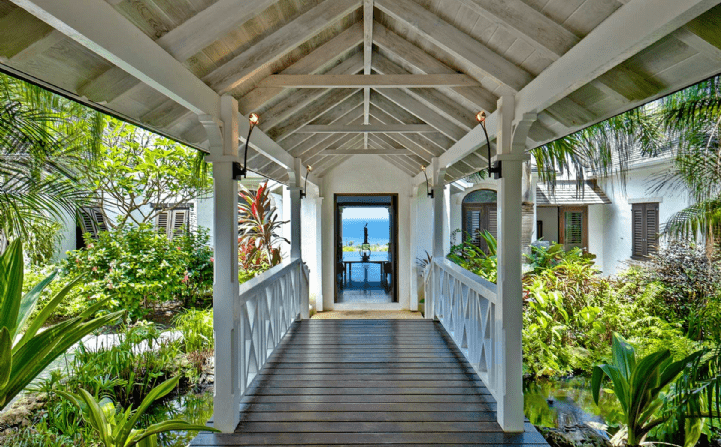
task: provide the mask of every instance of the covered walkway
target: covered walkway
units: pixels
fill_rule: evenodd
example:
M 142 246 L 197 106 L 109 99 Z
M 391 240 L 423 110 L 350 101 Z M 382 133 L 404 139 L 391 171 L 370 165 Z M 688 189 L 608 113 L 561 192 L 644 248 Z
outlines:
M 376 445 L 380 444 L 411 445 L 427 444 L 502 445 L 547 445 L 544 440 L 529 423 L 525 423 L 525 433 L 505 435 L 496 420 L 496 403 L 474 370 L 439 323 L 428 320 L 304 320 L 295 323 L 248 389 L 242 400 L 240 422 L 233 434 L 201 434 L 193 441 L 192 446 L 266 445 Z

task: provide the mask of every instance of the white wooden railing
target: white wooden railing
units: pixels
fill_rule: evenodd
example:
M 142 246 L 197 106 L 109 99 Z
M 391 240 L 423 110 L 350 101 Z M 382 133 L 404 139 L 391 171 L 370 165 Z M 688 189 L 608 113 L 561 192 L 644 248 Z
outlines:
M 443 258 L 439 260 L 435 258 L 426 266 L 424 273 L 424 282 L 426 318 L 438 319 L 479 375 L 493 396 L 498 400 L 499 382 L 498 373 L 495 367 L 496 350 L 500 322 L 496 317 L 500 311 L 496 285 Z
M 294 321 L 299 318 L 305 319 L 309 318 L 309 268 L 299 259 L 287 261 L 240 285 L 239 289 L 237 318 L 234 318 L 234 333 L 239 335 L 239 373 L 240 391 L 243 395 L 253 379 L 263 366 Z

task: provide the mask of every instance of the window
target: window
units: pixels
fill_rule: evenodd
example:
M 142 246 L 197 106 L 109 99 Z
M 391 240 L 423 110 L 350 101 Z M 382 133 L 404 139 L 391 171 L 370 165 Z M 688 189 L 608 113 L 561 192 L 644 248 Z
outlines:
M 81 227 L 82 233 L 90 233 L 93 238 L 97 238 L 99 232 L 108 230 L 102 210 L 98 207 L 94 207 L 90 208 L 82 208 L 79 210 Z
M 576 247 L 587 249 L 588 245 L 588 229 L 587 206 L 581 207 L 559 207 L 559 226 L 560 232 L 559 236 L 560 242 L 566 250 Z
M 166 234 L 169 240 L 173 239 L 174 235 L 187 230 L 189 225 L 189 208 L 179 208 L 161 212 L 156 217 L 156 226 L 159 232 Z
M 496 191 L 488 190 L 477 190 L 471 192 L 463 199 L 462 208 L 462 230 L 464 239 L 470 237 L 475 245 L 486 251 L 488 248 L 486 242 L 480 237 L 480 233 L 487 229 L 494 237 L 497 237 L 497 195 Z
M 638 203 L 632 205 L 632 216 L 633 220 L 632 227 L 632 258 L 642 258 L 657 252 L 659 225 L 659 203 Z

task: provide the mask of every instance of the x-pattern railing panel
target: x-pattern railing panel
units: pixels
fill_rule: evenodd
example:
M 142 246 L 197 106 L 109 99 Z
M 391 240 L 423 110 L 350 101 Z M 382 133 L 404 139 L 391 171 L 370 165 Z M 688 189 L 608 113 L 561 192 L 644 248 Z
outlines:
M 429 265 L 425 277 L 426 312 L 438 319 L 473 366 L 484 381 L 491 392 L 495 395 L 498 388 L 494 372 L 493 362 L 496 338 L 495 317 L 497 298 L 496 285 L 476 275 L 445 259 L 439 261 L 434 259 Z

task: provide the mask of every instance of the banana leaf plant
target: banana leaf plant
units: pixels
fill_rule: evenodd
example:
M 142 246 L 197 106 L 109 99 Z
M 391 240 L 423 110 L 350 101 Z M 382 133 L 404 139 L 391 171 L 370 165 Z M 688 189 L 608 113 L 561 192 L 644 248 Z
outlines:
M 21 241 L 17 239 L 9 244 L 6 250 L 0 257 L 0 411 L 4 408 L 16 395 L 56 358 L 92 331 L 116 321 L 121 317 L 122 312 L 117 312 L 98 317 L 93 317 L 104 303 L 100 302 L 91 306 L 79 316 L 51 326 L 41 330 L 58 305 L 82 277 L 73 280 L 50 300 L 37 315 L 32 316 L 44 288 L 55 279 L 57 273 L 51 274 L 26 294 L 22 295 L 23 273 L 23 254 Z
M 179 419 L 174 419 L 157 423 L 143 429 L 135 429 L 136 424 L 149 408 L 153 402 L 165 396 L 177 386 L 180 376 L 176 376 L 162 383 L 149 392 L 143 400 L 137 410 L 133 411 L 132 406 L 128 407 L 124 412 L 118 412 L 111 400 L 104 398 L 99 402 L 87 391 L 81 388 L 79 395 L 58 391 L 59 394 L 81 409 L 86 420 L 96 432 L 103 447 L 152 447 L 156 446 L 156 435 L 164 432 L 181 430 L 194 431 L 211 431 L 216 432 L 220 430 L 200 425 L 195 425 Z
M 665 349 L 650 354 L 637 361 L 634 348 L 627 343 L 620 335 L 614 333 L 612 345 L 613 364 L 605 364 L 594 367 L 592 375 L 592 390 L 594 401 L 598 406 L 600 391 L 604 375 L 611 380 L 614 392 L 622 408 L 626 421 L 628 436 L 627 445 L 636 446 L 641 444 L 652 429 L 665 422 L 669 416 L 660 411 L 663 404 L 661 393 L 678 375 L 688 363 L 692 362 L 700 353 L 694 353 L 679 361 L 673 362 L 670 351 Z

